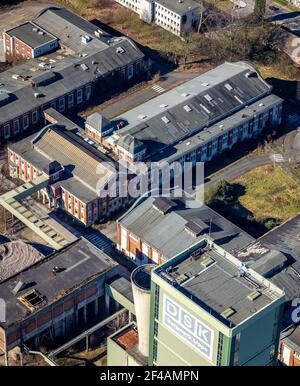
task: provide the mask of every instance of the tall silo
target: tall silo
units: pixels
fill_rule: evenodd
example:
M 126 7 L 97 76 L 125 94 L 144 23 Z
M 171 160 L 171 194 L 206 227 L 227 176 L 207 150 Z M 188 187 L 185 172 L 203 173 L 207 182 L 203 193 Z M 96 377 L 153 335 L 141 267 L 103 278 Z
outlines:
M 155 265 L 151 264 L 147 264 L 137 267 L 133 272 L 131 278 L 132 283 L 133 295 L 135 307 L 136 317 L 139 339 L 139 350 L 144 357 L 148 357 L 149 353 L 149 339 L 150 317 L 150 304 L 151 298 L 150 294 L 151 280 L 151 272 Z

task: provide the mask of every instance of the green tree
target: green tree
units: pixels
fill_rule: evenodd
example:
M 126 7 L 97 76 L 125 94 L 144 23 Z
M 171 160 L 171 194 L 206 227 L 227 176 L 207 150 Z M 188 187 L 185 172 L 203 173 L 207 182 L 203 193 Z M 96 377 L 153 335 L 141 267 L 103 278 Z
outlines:
M 266 0 L 255 0 L 254 14 L 255 18 L 259 21 L 263 21 L 265 15 L 266 9 Z
M 234 196 L 234 194 L 232 186 L 226 180 L 222 180 L 210 187 L 206 193 L 205 199 L 205 203 L 209 205 L 218 200 L 220 201 L 229 202 L 233 200 Z

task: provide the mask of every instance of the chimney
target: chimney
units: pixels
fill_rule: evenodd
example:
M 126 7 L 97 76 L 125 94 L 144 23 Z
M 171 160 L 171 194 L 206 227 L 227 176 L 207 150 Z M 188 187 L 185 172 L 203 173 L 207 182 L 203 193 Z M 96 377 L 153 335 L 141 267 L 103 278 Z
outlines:
M 139 339 L 139 344 L 138 346 L 139 350 L 143 356 L 148 357 L 149 355 L 149 339 L 150 317 L 150 302 L 151 298 L 150 294 L 151 280 L 151 272 L 155 265 L 153 264 L 146 264 L 136 268 L 133 272 L 131 277 L 133 294 L 135 309 L 136 313 L 136 317 Z

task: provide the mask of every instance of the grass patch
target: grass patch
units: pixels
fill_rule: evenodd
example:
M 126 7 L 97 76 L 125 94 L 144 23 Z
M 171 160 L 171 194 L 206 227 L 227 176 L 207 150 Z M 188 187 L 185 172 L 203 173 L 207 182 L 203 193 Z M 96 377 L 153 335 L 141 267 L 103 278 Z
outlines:
M 230 13 L 233 9 L 233 2 L 232 2 L 229 0 L 206 0 L 205 2 L 214 6 L 223 11 Z
M 286 0 L 274 0 L 274 2 L 284 7 L 289 9 L 290 10 L 295 12 L 300 11 L 300 7 L 294 6 L 296 5 L 291 4 Z
M 259 222 L 263 222 L 268 219 L 272 218 L 281 223 L 287 220 L 300 212 L 300 190 L 297 182 L 285 173 L 282 170 L 279 166 L 268 165 L 266 166 L 259 167 L 247 173 L 234 181 L 235 184 L 239 184 L 245 188 L 245 193 L 239 199 L 240 203 L 253 214 L 253 218 Z

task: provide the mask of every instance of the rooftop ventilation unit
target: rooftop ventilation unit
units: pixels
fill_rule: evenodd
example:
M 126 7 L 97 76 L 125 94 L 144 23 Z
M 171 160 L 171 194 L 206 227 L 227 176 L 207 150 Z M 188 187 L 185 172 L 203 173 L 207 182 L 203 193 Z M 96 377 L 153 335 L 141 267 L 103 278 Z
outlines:
M 191 257 L 192 260 L 196 261 L 200 259 L 203 253 L 203 249 L 201 248 L 197 249 L 196 251 L 192 252 Z
M 185 105 L 184 108 L 185 111 L 187 112 L 191 112 L 192 110 L 192 109 L 189 105 Z
M 209 102 L 210 102 L 214 99 L 208 94 L 207 94 L 203 97 Z
M 233 89 L 233 88 L 228 82 L 227 84 L 226 82 L 225 87 L 228 91 L 232 91 Z
M 221 317 L 222 316 L 227 319 L 231 317 L 236 311 L 232 308 L 230 307 L 226 309 L 221 313 Z
M 201 260 L 201 265 L 206 268 L 207 268 L 212 265 L 215 261 L 215 260 L 208 256 L 204 258 L 202 262 Z
M 26 284 L 21 281 L 18 281 L 18 282 L 14 288 L 13 287 L 12 293 L 15 295 L 19 294 L 18 293 L 26 288 Z
M 164 123 L 166 124 L 170 123 L 170 120 L 165 116 L 164 116 L 161 118 Z
M 253 71 L 250 71 L 248 72 L 244 75 L 248 78 L 253 78 L 251 77 L 256 78 L 258 77 L 258 76 L 257 72 Z
M 103 35 L 104 32 L 102 30 L 98 29 L 99 30 L 94 31 L 94 33 L 96 37 L 101 37 L 99 36 Z
M 137 117 L 141 120 L 143 120 L 147 118 L 147 115 L 140 115 Z
M 182 284 L 188 280 L 189 278 L 190 277 L 186 274 L 184 273 L 180 275 L 176 278 L 176 282 L 181 285 Z
M 254 291 L 250 293 L 247 297 L 249 300 L 253 301 L 260 297 L 261 295 L 262 294 L 258 291 Z
M 116 51 L 117 54 L 121 54 L 125 53 L 125 52 L 124 48 L 120 47 L 119 46 L 116 50 Z
M 85 36 L 81 36 L 81 42 L 84 44 L 86 44 L 92 40 L 92 38 L 90 36 L 86 35 Z
M 161 213 L 165 215 L 167 213 L 174 207 L 176 207 L 176 203 L 170 199 L 166 197 L 159 197 L 155 199 L 153 203 L 153 207 L 159 211 Z
M 200 107 L 208 114 L 210 114 L 211 113 L 209 109 L 204 106 L 203 104 L 200 104 Z
M 32 30 L 34 32 L 38 32 L 38 28 L 37 27 L 33 27 Z
M 235 95 L 234 98 L 241 104 L 243 104 L 243 102 L 240 98 Z
M 85 64 L 84 63 L 80 65 L 80 66 L 83 71 L 86 71 L 90 68 Z

